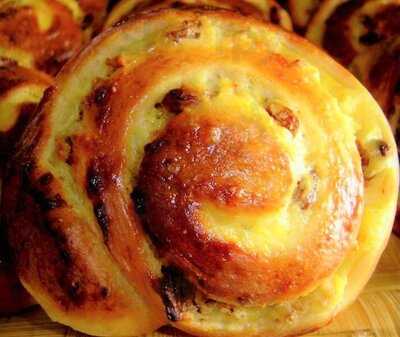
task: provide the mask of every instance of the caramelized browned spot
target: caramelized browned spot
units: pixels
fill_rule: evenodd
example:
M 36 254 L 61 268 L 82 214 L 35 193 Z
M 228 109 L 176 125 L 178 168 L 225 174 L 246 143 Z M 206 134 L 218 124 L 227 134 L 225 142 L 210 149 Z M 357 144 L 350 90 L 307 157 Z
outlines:
M 134 188 L 133 192 L 131 193 L 131 197 L 134 203 L 136 212 L 140 215 L 144 214 L 146 210 L 145 202 L 145 198 L 143 192 L 138 188 Z
M 270 135 L 264 130 L 253 122 L 235 122 L 192 117 L 185 115 L 179 115 L 168 127 L 165 135 L 145 147 L 146 153 L 141 171 L 147 179 L 151 173 L 144 173 L 147 166 L 147 172 L 158 173 L 160 185 L 171 191 L 198 197 L 194 199 L 209 200 L 223 206 L 231 206 L 246 209 L 270 209 L 279 206 L 286 191 L 286 185 L 292 181 L 288 166 L 288 159 Z M 163 183 L 164 178 L 170 183 Z
M 90 195 L 98 195 L 102 192 L 104 191 L 105 185 L 104 187 L 104 182 L 102 174 L 99 169 L 98 165 L 93 165 L 89 167 L 87 174 L 87 189 Z
M 83 41 L 79 25 L 74 19 L 69 9 L 54 1 L 47 1 L 51 7 L 55 14 L 52 25 L 47 31 L 41 31 L 36 18 L 34 10 L 28 6 L 16 8 L 10 8 L 0 15 L 0 38 L 7 43 L 11 45 L 33 53 L 36 65 L 39 69 L 51 74 L 56 74 L 62 66 L 80 47 Z
M 389 146 L 385 141 L 382 140 L 378 142 L 378 146 L 380 154 L 385 157 L 388 153 L 390 151 L 390 147 Z
M 165 308 L 167 318 L 171 321 L 175 322 L 181 320 L 181 314 L 183 307 L 187 301 L 192 300 L 194 295 L 194 289 L 192 285 L 186 280 L 182 271 L 177 268 L 173 267 L 162 267 L 163 277 L 161 283 L 161 294 Z
M 197 20 L 190 20 L 192 21 L 184 20 L 180 28 L 174 31 L 171 31 L 167 33 L 167 37 L 177 43 L 178 43 L 183 39 L 198 39 L 200 36 L 201 26 L 201 22 Z
M 86 106 L 90 109 L 94 110 L 95 121 L 99 129 L 103 129 L 105 125 L 109 122 L 111 111 L 110 102 L 111 96 L 117 93 L 118 89 L 116 83 L 109 83 L 107 82 L 100 85 L 88 96 Z
M 276 120 L 279 124 L 281 126 L 287 129 L 294 135 L 296 134 L 299 127 L 299 121 L 292 111 L 292 110 L 278 103 L 269 103 L 266 109 L 269 115 Z
M 123 57 L 122 56 L 118 56 L 110 59 L 107 59 L 106 64 L 111 67 L 115 70 L 119 68 L 125 67 L 126 63 Z
M 108 241 L 109 229 L 109 222 L 110 222 L 105 203 L 99 202 L 94 205 L 94 213 L 98 223 L 103 233 L 105 243 L 106 242 Z
M 168 111 L 174 114 L 179 114 L 184 111 L 185 107 L 196 103 L 197 99 L 188 89 L 182 88 L 174 89 L 168 92 L 162 101 L 160 105 Z
M 111 222 L 108 209 L 103 195 L 113 182 L 113 172 L 114 168 L 109 158 L 105 157 L 99 157 L 101 158 L 96 158 L 91 161 L 87 169 L 86 176 L 86 188 L 93 205 L 93 211 L 99 226 L 103 234 L 104 240 L 107 244 L 109 237 L 109 230 Z

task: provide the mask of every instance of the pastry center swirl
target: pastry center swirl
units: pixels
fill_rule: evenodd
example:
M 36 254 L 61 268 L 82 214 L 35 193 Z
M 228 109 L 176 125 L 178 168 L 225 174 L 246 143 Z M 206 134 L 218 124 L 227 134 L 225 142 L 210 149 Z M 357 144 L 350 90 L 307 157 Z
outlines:
M 184 201 L 185 207 L 203 202 L 208 201 L 220 207 L 230 207 L 253 212 L 259 210 L 273 210 L 281 205 L 292 179 L 290 171 L 288 158 L 271 135 L 253 121 L 235 121 L 209 117 L 194 117 L 183 114 L 174 119 L 169 125 L 165 133 L 146 146 L 140 179 L 140 187 L 153 192 L 149 196 L 149 202 L 163 213 L 173 211 L 178 200 Z M 158 198 L 162 198 L 162 202 L 152 201 L 155 191 Z M 167 207 L 159 208 L 161 203 Z
M 340 262 L 348 247 L 353 232 L 352 217 L 356 217 L 358 201 L 353 200 L 350 208 L 341 203 L 349 200 L 341 200 L 332 195 L 335 212 L 329 212 L 320 191 L 318 173 L 311 170 L 307 175 L 300 175 L 294 171 L 296 165 L 293 155 L 282 140 L 284 131 L 286 139 L 295 139 L 301 136 L 301 123 L 292 111 L 280 105 L 267 103 L 264 109 L 252 114 L 246 109 L 231 111 L 232 106 L 223 104 L 204 105 L 199 97 L 188 91 L 178 89 L 170 92 L 156 107 L 169 112 L 171 116 L 165 127 L 159 130 L 145 147 L 132 197 L 144 230 L 148 233 L 163 264 L 179 268 L 188 280 L 208 298 L 228 303 L 244 305 L 260 305 L 286 299 L 313 287 Z M 293 237 L 290 233 L 302 227 L 310 234 Z M 344 192 L 347 188 L 347 177 L 342 183 Z M 343 195 L 355 192 L 348 190 Z M 318 217 L 318 208 L 323 213 Z
M 210 204 L 229 213 L 239 212 L 253 214 L 275 212 L 285 204 L 293 179 L 289 164 L 289 158 L 274 137 L 272 132 L 249 117 L 236 118 L 231 116 L 210 114 L 191 114 L 184 112 L 173 118 L 162 133 L 152 142 L 145 147 L 145 154 L 142 162 L 137 185 L 133 193 L 137 209 L 147 230 L 160 253 L 172 264 L 178 265 L 191 280 L 213 297 L 236 302 L 254 301 L 259 295 L 255 289 L 236 288 L 235 283 L 228 282 L 228 289 L 224 289 L 219 279 L 209 280 L 208 276 L 217 271 L 223 275 L 223 269 L 235 279 L 245 282 L 257 262 L 239 249 L 234 242 L 227 242 L 216 238 L 206 230 L 201 212 L 203 205 Z M 237 257 L 242 255 L 243 261 L 236 261 Z M 243 273 L 231 269 L 233 268 L 243 269 Z

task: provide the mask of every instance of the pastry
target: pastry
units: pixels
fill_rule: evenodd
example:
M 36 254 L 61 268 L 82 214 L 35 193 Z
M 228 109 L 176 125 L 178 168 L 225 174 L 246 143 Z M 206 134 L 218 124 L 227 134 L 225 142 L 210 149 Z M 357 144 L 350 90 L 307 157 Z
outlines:
M 356 298 L 372 273 L 390 234 L 397 202 L 398 164 L 396 145 L 389 126 L 379 106 L 367 91 L 351 74 L 314 46 L 301 38 L 260 20 L 227 10 L 205 7 L 164 9 L 139 13 L 103 33 L 61 71 L 55 86 L 48 90 L 38 112 L 25 131 L 5 179 L 3 206 L 11 245 L 16 258 L 18 274 L 23 284 L 52 319 L 89 334 L 103 336 L 143 335 L 168 324 L 185 333 L 197 336 L 290 336 L 313 330 L 325 324 Z

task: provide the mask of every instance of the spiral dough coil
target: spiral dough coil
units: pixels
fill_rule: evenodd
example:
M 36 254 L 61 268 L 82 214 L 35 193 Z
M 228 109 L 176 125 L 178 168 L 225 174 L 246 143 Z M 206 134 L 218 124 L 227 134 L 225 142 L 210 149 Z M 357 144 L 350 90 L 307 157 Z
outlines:
M 18 272 L 23 284 L 53 319 L 90 334 L 116 336 L 146 334 L 168 323 L 182 331 L 199 336 L 287 336 L 315 329 L 326 323 L 340 310 L 353 301 L 372 273 L 390 232 L 396 206 L 398 165 L 395 141 L 382 112 L 368 92 L 345 70 L 308 42 L 267 23 L 223 9 L 207 8 L 178 9 L 157 10 L 135 15 L 101 35 L 62 71 L 55 86 L 46 91 L 39 113 L 26 130 L 5 186 L 11 244 L 16 255 Z

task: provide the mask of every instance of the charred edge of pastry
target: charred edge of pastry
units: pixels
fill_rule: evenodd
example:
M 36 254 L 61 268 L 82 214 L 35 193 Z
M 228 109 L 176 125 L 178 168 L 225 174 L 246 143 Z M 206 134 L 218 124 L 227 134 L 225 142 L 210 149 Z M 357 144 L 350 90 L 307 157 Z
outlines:
M 41 176 L 38 181 L 40 185 L 45 186 L 49 185 L 52 181 L 53 181 L 54 177 L 50 172 L 48 173 L 46 173 Z
M 97 164 L 93 164 L 89 166 L 87 173 L 87 190 L 90 195 L 98 196 L 99 195 L 103 192 L 105 188 L 104 179 L 101 173 L 99 168 Z
M 94 91 L 89 97 L 89 105 L 90 107 L 93 103 L 97 110 L 95 120 L 97 125 L 100 129 L 106 124 L 110 117 L 111 109 L 109 102 L 112 95 L 117 92 L 117 88 L 115 83 L 107 83 L 103 84 L 94 90 Z
M 145 214 L 146 210 L 146 200 L 145 195 L 142 190 L 138 189 L 140 188 L 135 187 L 131 194 L 131 199 L 133 200 L 135 209 L 138 215 L 142 215 Z
M 94 209 L 94 213 L 98 223 L 102 231 L 104 237 L 104 241 L 107 243 L 109 238 L 109 234 L 110 220 L 105 203 L 101 201 L 97 201 L 93 207 Z
M 163 266 L 162 271 L 163 277 L 161 281 L 161 296 L 165 307 L 165 311 L 168 319 L 173 322 L 179 321 L 182 317 L 182 313 L 184 306 L 186 302 L 193 299 L 194 295 L 194 288 L 192 284 L 187 281 L 182 271 L 176 267 L 170 266 Z
M 156 153 L 163 147 L 169 144 L 169 141 L 162 138 L 159 138 L 152 142 L 145 145 L 145 153 L 151 155 L 155 154 Z

